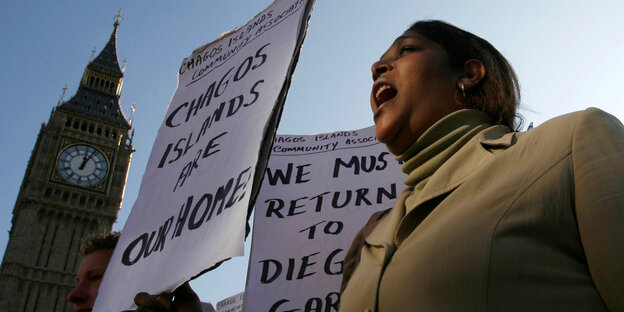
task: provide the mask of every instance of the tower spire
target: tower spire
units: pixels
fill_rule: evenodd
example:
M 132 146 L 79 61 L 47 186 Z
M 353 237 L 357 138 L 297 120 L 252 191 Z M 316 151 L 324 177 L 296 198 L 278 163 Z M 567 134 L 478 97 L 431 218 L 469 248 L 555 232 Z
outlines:
M 122 74 L 122 71 L 118 59 L 116 45 L 116 41 L 118 28 L 122 19 L 120 10 L 115 19 L 113 32 L 112 32 L 108 42 L 97 57 L 90 62 L 89 66 L 96 66 L 112 72 Z
M 120 24 L 123 19 L 122 15 L 122 11 L 120 8 L 117 14 L 115 14 L 115 22 L 114 24 L 116 28 L 119 24 Z
M 92 57 L 84 72 L 80 85 L 75 95 L 67 101 L 63 101 L 61 105 L 64 109 L 78 111 L 82 114 L 88 115 L 120 124 L 130 128 L 130 124 L 124 115 L 120 105 L 120 101 L 123 83 L 123 74 L 125 67 L 121 67 L 118 58 L 116 46 L 117 32 L 122 19 L 121 10 L 115 15 L 114 28 L 106 45 L 95 58 Z

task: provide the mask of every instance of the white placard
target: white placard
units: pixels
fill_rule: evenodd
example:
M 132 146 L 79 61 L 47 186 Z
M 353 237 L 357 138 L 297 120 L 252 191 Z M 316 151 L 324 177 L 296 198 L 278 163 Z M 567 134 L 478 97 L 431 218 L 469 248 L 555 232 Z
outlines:
M 199 48 L 183 61 L 179 71 L 177 88 L 172 98 L 154 144 L 137 199 L 125 225 L 102 282 L 94 311 L 117 311 L 132 308 L 134 295 L 141 291 L 154 294 L 173 289 L 223 259 L 242 255 L 247 211 L 251 202 L 255 170 L 264 167 L 262 151 L 270 146 L 294 63 L 300 47 L 313 1 L 299 0 L 277 0 L 247 24 L 216 41 Z
M 384 145 L 376 140 L 374 127 L 353 131 L 344 131 L 315 135 L 278 135 L 275 141 L 261 191 L 256 202 L 253 237 L 245 299 L 245 311 L 337 311 L 342 273 L 343 259 L 355 235 L 375 211 L 391 208 L 396 198 L 404 187 L 403 182 L 405 176 L 401 171 L 400 166 Z
M 216 312 L 239 312 L 243 311 L 244 292 L 242 292 L 238 294 L 227 298 L 218 302 Z

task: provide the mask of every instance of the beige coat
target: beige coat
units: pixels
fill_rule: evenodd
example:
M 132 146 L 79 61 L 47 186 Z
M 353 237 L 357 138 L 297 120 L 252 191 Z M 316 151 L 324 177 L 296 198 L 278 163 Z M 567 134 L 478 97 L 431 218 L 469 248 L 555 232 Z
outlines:
M 525 133 L 510 133 L 501 126 L 493 126 L 481 131 L 441 166 L 429 179 L 413 209 L 406 214 L 402 204 L 411 193 L 409 188 L 401 194 L 394 208 L 373 225 L 363 229 L 365 240 L 361 249 L 356 242 L 345 260 L 345 274 L 348 284 L 342 295 L 340 311 L 477 311 L 624 311 L 624 126 L 615 118 L 597 109 L 590 109 L 553 119 Z M 350 271 L 359 250 L 361 258 L 354 273 Z

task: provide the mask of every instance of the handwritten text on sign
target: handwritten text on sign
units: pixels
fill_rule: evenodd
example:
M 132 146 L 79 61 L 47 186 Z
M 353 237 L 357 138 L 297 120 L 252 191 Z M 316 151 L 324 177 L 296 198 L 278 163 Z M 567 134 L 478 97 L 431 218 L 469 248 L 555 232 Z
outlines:
M 357 232 L 375 211 L 390 208 L 401 189 L 404 176 L 399 165 L 383 144 L 375 140 L 373 127 L 355 131 L 343 131 L 316 135 L 280 136 L 276 138 L 262 190 L 256 202 L 253 240 L 245 301 L 246 311 L 337 311 L 339 303 L 339 293 L 344 256 Z
M 97 299 L 95 311 L 118 311 L 132 308 L 133 296 L 140 291 L 156 294 L 165 291 L 170 291 L 221 260 L 242 254 L 247 212 L 250 205 L 256 167 L 263 167 L 261 151 L 270 146 L 275 124 L 270 122 L 283 103 L 282 91 L 293 70 L 293 57 L 298 53 L 310 10 L 306 0 L 278 0 L 244 26 L 211 43 L 197 49 L 183 61 L 178 74 L 178 86 L 172 98 L 154 144 L 139 193 L 108 267 Z

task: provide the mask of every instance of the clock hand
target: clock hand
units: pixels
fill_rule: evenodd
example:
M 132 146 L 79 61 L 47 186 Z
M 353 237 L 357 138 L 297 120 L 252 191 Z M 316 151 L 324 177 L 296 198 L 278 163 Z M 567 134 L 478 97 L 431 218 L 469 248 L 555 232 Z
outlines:
M 83 155 L 83 161 L 81 163 L 79 167 L 80 170 L 83 170 L 85 166 L 89 159 L 93 158 L 92 157 L 95 153 L 95 151 L 93 151 L 88 157 L 84 157 Z

